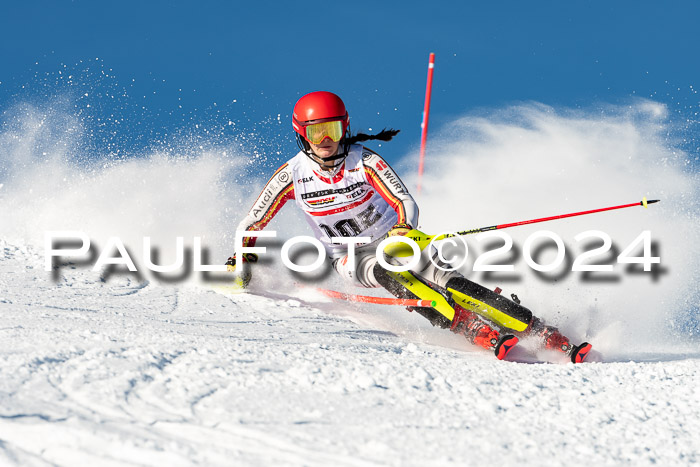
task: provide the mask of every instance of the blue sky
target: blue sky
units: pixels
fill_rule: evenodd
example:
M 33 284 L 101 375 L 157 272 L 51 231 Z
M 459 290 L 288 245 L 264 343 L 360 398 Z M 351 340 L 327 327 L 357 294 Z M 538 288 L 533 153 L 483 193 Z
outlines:
M 125 124 L 101 126 L 94 132 L 95 144 L 128 153 L 159 142 L 176 133 L 196 133 L 209 126 L 224 125 L 216 132 L 198 136 L 217 139 L 252 134 L 259 151 L 279 150 L 290 155 L 296 150 L 288 118 L 295 99 L 312 90 L 331 90 L 343 96 L 351 115 L 352 129 L 361 130 L 395 127 L 404 131 L 382 152 L 390 161 L 418 147 L 428 54 L 437 53 L 430 131 L 470 111 L 499 108 L 522 101 L 536 101 L 557 107 L 594 109 L 598 106 L 623 103 L 635 96 L 648 97 L 669 105 L 675 118 L 697 119 L 700 63 L 694 50 L 700 42 L 700 2 L 590 1 L 397 2 L 301 2 L 53 1 L 5 2 L 0 19 L 0 112 L 21 101 L 48 102 L 55 95 L 68 95 L 90 123 L 121 117 Z

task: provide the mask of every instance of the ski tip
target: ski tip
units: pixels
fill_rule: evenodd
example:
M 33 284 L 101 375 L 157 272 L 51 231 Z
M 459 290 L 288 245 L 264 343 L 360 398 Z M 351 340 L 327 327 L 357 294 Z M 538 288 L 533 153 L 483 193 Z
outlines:
M 506 356 L 515 346 L 519 340 L 517 336 L 511 335 L 504 335 L 499 341 L 495 348 L 494 352 L 498 360 L 503 360 Z
M 592 345 L 586 342 L 585 342 L 574 348 L 571 354 L 571 361 L 574 363 L 583 363 L 588 356 L 592 348 Z

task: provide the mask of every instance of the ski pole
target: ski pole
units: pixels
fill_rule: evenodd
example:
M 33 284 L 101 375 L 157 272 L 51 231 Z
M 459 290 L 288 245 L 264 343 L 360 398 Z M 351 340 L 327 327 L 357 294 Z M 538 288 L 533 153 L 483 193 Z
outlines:
M 531 224 L 572 217 L 596 213 L 605 211 L 614 210 L 638 206 L 642 206 L 648 209 L 648 205 L 659 202 L 661 200 L 647 200 L 646 197 L 639 202 L 590 210 L 559 215 L 522 221 L 496 225 L 461 231 L 453 233 L 444 234 L 439 236 L 433 235 L 407 235 L 407 238 L 410 238 L 417 243 L 422 250 L 432 242 L 452 237 L 472 234 L 495 230 L 499 230 L 522 225 Z
M 391 298 L 369 296 L 350 294 L 319 288 L 313 288 L 318 292 L 329 297 L 349 301 L 378 304 L 423 307 L 432 307 L 436 306 L 436 302 L 431 300 L 407 299 Z

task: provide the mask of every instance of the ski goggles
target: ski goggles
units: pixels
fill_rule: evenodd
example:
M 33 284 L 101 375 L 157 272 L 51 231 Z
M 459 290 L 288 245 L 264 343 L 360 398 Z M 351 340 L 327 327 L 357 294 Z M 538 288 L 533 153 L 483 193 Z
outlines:
M 324 139 L 329 138 L 334 142 L 339 142 L 343 136 L 343 123 L 340 119 L 339 120 L 331 121 L 307 125 L 305 128 L 305 137 L 311 144 L 320 144 Z

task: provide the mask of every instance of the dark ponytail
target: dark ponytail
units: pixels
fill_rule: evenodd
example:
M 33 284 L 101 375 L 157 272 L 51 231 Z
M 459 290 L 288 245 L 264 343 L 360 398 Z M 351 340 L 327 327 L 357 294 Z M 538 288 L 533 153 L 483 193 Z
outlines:
M 335 168 L 339 167 L 347 156 L 351 145 L 360 142 L 371 140 L 389 141 L 400 132 L 400 130 L 390 129 L 384 129 L 377 134 L 371 135 L 363 133 L 358 133 L 354 135 L 346 136 L 342 141 L 342 152 L 333 156 L 328 157 L 323 160 L 314 155 L 307 140 L 298 133 L 295 132 L 297 144 L 302 152 L 313 161 L 323 166 L 324 161 L 338 161 L 330 167 Z
M 384 129 L 377 134 L 373 135 L 369 135 L 364 133 L 358 133 L 354 135 L 350 136 L 345 139 L 345 144 L 349 145 L 370 140 L 389 141 L 400 132 L 400 130 L 390 129 Z

